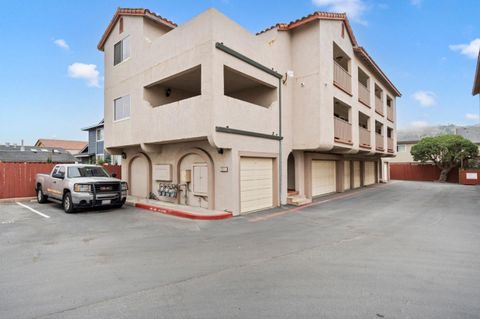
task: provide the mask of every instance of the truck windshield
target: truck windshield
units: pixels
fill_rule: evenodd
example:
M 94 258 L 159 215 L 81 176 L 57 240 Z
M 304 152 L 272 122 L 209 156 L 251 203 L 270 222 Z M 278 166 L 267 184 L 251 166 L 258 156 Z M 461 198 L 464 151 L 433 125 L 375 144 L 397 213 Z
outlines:
M 68 170 L 68 176 L 69 178 L 90 177 L 109 177 L 109 175 L 104 169 L 100 167 L 89 166 L 85 166 L 83 167 L 69 167 Z

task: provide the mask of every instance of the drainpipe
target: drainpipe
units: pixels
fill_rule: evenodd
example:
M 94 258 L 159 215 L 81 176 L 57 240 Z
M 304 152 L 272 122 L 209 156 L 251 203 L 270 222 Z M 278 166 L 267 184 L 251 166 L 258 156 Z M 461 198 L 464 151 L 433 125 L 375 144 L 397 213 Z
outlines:
M 282 139 L 279 139 L 279 200 L 280 208 L 282 205 L 282 171 L 283 173 L 282 164 Z M 281 92 L 282 82 L 282 78 L 279 78 L 279 136 L 283 136 L 282 133 L 282 96 Z

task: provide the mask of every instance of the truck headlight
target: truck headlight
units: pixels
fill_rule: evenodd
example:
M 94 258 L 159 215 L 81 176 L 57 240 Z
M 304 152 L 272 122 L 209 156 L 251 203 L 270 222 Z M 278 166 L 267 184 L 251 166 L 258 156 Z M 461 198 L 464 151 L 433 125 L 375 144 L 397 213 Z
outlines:
M 128 190 L 128 184 L 126 182 L 122 182 L 121 185 L 121 190 L 124 191 Z
M 77 192 L 91 192 L 92 189 L 90 184 L 75 184 L 74 187 L 74 191 Z

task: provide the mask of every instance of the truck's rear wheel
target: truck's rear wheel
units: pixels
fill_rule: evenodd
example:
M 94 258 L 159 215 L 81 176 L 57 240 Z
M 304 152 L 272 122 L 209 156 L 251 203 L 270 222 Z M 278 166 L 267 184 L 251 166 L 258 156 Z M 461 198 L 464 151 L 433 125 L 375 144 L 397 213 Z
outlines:
M 43 193 L 41 186 L 40 185 L 37 189 L 37 199 L 38 203 L 45 203 L 47 202 L 47 198 Z
M 65 213 L 73 213 L 74 209 L 74 204 L 73 206 L 72 198 L 70 192 L 68 192 L 64 194 L 62 204 Z

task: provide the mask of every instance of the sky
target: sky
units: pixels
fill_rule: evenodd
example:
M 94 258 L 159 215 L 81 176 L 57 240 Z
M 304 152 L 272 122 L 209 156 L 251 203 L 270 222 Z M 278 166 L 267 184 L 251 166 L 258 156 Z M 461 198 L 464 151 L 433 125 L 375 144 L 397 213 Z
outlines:
M 210 7 L 215 7 L 253 33 L 280 22 L 288 22 L 318 10 L 324 11 L 347 12 L 355 35 L 360 45 L 364 47 L 401 92 L 403 96 L 397 100 L 397 128 L 407 130 L 441 124 L 471 125 L 479 122 L 479 98 L 471 95 L 477 53 L 480 47 L 480 24 L 478 18 L 480 1 L 476 0 L 274 0 L 190 0 L 124 1 L 102 0 L 62 1 L 58 0 L 24 1 L 0 0 L 0 36 L 2 43 L 0 50 L 0 144 L 7 142 L 33 144 L 39 138 L 51 138 L 87 140 L 87 133 L 80 130 L 103 119 L 103 53 L 97 50 L 97 44 L 118 7 L 140 7 L 147 8 L 179 24 L 183 23 Z

